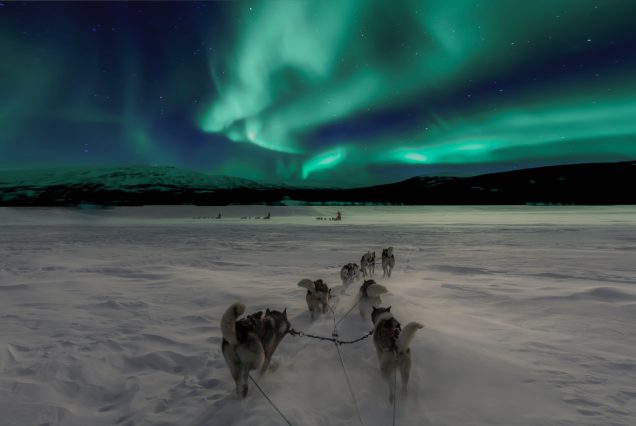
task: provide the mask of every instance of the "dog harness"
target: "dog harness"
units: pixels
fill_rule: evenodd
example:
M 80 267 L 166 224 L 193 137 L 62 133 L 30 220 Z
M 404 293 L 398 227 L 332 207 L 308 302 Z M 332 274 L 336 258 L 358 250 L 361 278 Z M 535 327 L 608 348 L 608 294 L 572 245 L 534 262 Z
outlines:
M 260 311 L 247 317 L 239 320 L 235 323 L 237 338 L 238 342 L 245 342 L 247 338 L 247 334 L 251 332 L 254 333 L 260 337 L 263 337 L 266 326 L 269 320 L 269 316 L 262 314 L 262 311 Z
M 329 291 L 328 287 L 321 279 L 317 279 L 319 280 L 314 281 L 315 290 L 318 292 L 325 292 L 325 293 Z

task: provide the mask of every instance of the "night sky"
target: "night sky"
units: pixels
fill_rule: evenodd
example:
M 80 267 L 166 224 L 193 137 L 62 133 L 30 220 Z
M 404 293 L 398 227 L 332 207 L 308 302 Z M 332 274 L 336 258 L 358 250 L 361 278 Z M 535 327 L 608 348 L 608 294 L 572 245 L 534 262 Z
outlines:
M 168 165 L 205 172 L 278 182 L 351 185 L 394 181 L 422 174 L 466 175 L 553 164 L 636 159 L 636 2 L 628 0 L 532 0 L 467 0 L 335 1 L 269 0 L 222 2 L 136 2 L 0 3 L 0 169 L 79 166 Z

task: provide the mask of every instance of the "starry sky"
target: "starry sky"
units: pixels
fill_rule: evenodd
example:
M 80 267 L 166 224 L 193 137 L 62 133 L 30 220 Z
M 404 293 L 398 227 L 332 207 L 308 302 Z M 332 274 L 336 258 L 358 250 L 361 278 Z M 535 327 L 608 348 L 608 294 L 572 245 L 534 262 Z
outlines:
M 636 2 L 625 0 L 535 0 L 528 2 L 508 0 L 287 0 L 209 2 L 0 2 L 0 170 L 51 167 L 129 165 L 168 165 L 197 171 L 275 182 L 349 186 L 396 181 L 418 175 L 467 175 L 555 164 L 636 159 Z

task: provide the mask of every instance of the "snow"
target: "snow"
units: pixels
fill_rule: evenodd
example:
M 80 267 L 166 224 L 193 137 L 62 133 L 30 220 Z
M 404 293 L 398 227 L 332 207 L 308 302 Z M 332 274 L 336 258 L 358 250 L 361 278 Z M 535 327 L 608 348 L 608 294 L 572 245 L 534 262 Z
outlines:
M 354 304 L 358 283 L 342 289 L 338 273 L 343 263 L 358 262 L 364 252 L 393 246 L 397 264 L 390 280 L 375 276 L 390 292 L 382 297 L 402 324 L 415 320 L 426 325 L 412 340 L 413 368 L 408 396 L 397 398 L 396 425 L 632 425 L 636 416 L 636 207 L 298 207 L 230 206 L 226 207 L 160 206 L 107 209 L 0 208 L 0 425 L 279 425 L 284 423 L 251 382 L 247 399 L 239 401 L 220 350 L 219 321 L 224 310 L 236 300 L 246 304 L 249 311 L 286 308 L 294 329 L 329 337 L 334 323 L 328 314 L 311 323 L 299 279 L 322 279 L 338 293 L 335 309 L 338 318 Z M 257 381 L 294 425 L 358 425 L 352 400 L 333 344 L 307 338 L 286 336 L 274 356 L 274 368 Z M 387 386 L 382 380 L 371 339 L 340 347 L 365 425 L 389 425 L 393 421 Z M 339 324 L 340 337 L 347 341 L 361 336 L 372 328 L 355 310 Z M 332 217 L 339 208 L 343 222 L 317 221 L 316 216 Z M 239 219 L 266 215 L 270 211 L 271 220 Z M 210 219 L 222 212 L 222 220 Z

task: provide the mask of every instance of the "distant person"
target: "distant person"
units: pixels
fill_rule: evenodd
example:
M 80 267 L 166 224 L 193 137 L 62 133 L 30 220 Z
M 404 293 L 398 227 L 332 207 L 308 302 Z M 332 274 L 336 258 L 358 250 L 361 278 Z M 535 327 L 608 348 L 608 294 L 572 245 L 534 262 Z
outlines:
M 339 221 L 342 219 L 341 214 L 341 212 L 339 211 L 337 211 L 337 214 L 335 218 L 333 219 Z
M 220 212 L 219 212 L 216 218 L 217 219 L 221 219 L 222 217 Z
M 264 217 L 264 219 L 269 219 L 271 218 L 271 214 L 272 213 L 268 212 L 267 216 Z

